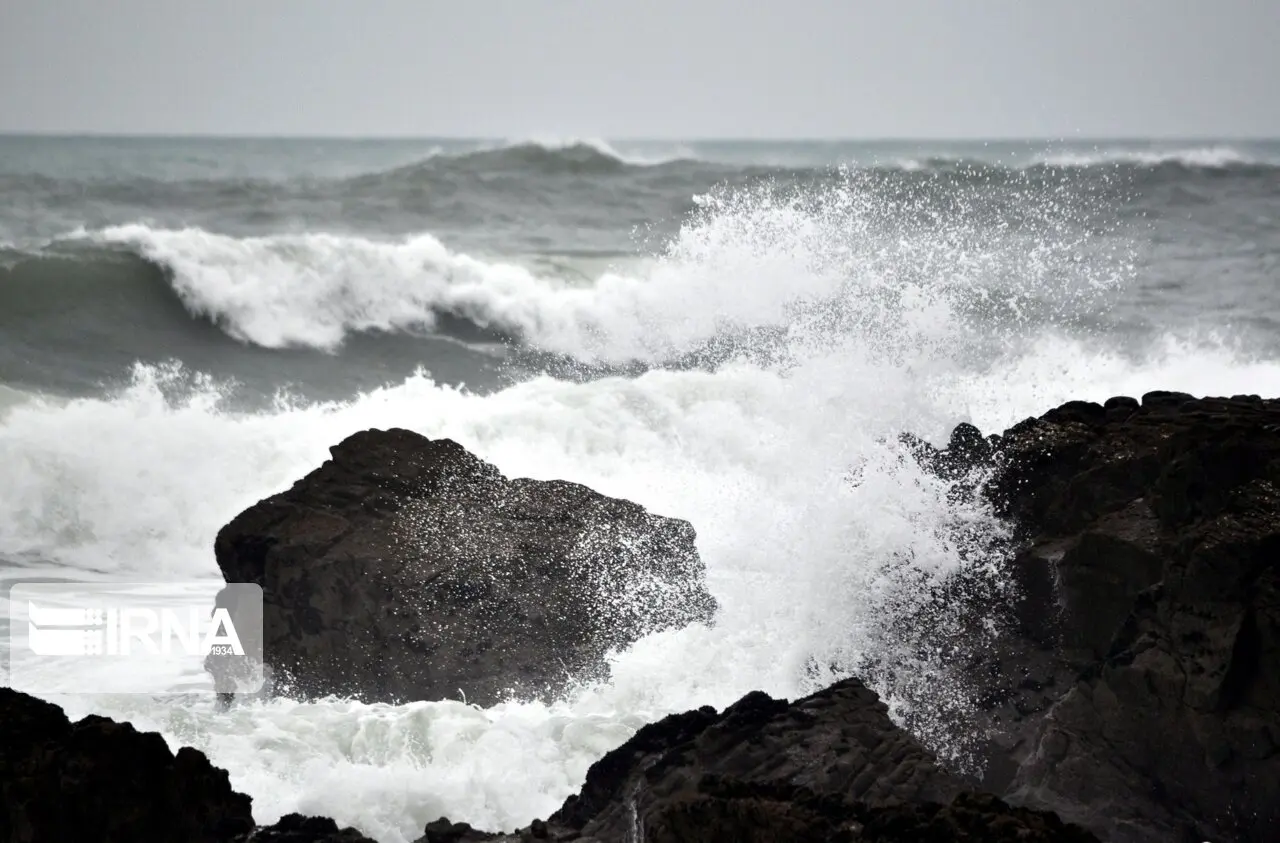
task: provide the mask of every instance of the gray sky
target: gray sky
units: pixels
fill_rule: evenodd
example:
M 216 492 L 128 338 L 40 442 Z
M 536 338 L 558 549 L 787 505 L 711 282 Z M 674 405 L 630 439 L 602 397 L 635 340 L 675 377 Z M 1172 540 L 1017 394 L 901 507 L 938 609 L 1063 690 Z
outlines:
M 0 131 L 75 131 L 157 133 L 614 137 L 949 137 L 1280 136 L 1280 0 L 594 0 L 0 0 Z

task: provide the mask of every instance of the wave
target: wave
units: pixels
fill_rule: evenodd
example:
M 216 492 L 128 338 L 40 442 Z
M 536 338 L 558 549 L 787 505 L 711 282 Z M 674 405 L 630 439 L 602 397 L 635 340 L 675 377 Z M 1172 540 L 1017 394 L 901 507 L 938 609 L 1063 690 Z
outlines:
M 551 152 L 559 152 L 589 148 L 604 156 L 615 159 L 627 165 L 637 167 L 651 167 L 674 163 L 700 160 L 690 146 L 681 144 L 671 145 L 659 151 L 651 144 L 644 151 L 630 150 L 624 153 L 614 145 L 603 139 L 597 138 L 561 138 L 541 137 L 508 141 L 502 148 L 509 149 L 519 149 L 529 147 L 538 147 Z
M 846 183 L 802 194 L 776 195 L 764 188 L 700 196 L 698 210 L 659 254 L 583 279 L 546 274 L 517 263 L 487 260 L 451 250 L 430 233 L 385 240 L 329 232 L 237 237 L 196 228 L 170 229 L 133 224 L 80 233 L 75 240 L 107 251 L 85 253 L 90 260 L 133 261 L 135 293 L 152 297 L 161 278 L 190 314 L 209 321 L 239 341 L 267 348 L 300 347 L 336 351 L 353 334 L 376 332 L 419 334 L 430 332 L 447 316 L 531 347 L 592 363 L 662 362 L 698 351 L 718 338 L 759 329 L 881 332 L 880 323 L 901 311 L 904 295 L 931 301 L 940 309 L 965 310 L 976 291 L 989 300 L 992 291 L 1023 309 L 1048 299 L 1061 311 L 1113 287 L 1124 267 L 1115 256 L 1099 263 L 1081 259 L 1082 234 L 1065 202 L 1043 207 L 1034 191 L 1007 199 L 1001 207 L 1004 221 L 1017 219 L 1024 236 L 1038 238 L 1035 251 L 970 207 L 941 217 L 925 197 L 884 196 Z M 922 229 L 917 219 L 928 211 L 936 222 Z
M 685 147 L 669 155 L 624 155 L 601 140 L 567 140 L 555 142 L 522 142 L 461 152 L 437 152 L 416 163 L 360 178 L 364 180 L 417 175 L 436 176 L 449 173 L 518 172 L 536 176 L 648 174 L 654 178 L 676 173 L 724 178 L 736 173 L 775 177 L 814 178 L 845 170 L 874 173 L 931 175 L 1012 174 L 1038 170 L 1111 171 L 1124 167 L 1135 172 L 1172 168 L 1189 171 L 1280 172 L 1280 159 L 1252 155 L 1222 145 L 1159 150 L 1119 147 L 1108 149 L 1050 151 L 1009 157 L 994 157 L 965 153 L 906 157 L 836 160 L 821 162 L 729 161 Z
M 209 319 L 237 340 L 268 348 L 303 347 L 335 351 L 350 334 L 375 331 L 429 333 L 445 314 L 460 317 L 481 328 L 546 340 L 573 332 L 575 323 L 586 329 L 591 315 L 584 310 L 594 288 L 580 288 L 554 276 L 539 276 L 519 264 L 485 261 L 448 250 L 436 236 L 422 234 L 394 240 L 376 240 L 359 236 L 318 233 L 239 238 L 197 229 L 158 229 L 136 224 L 83 233 L 85 240 L 126 249 L 163 270 L 170 286 L 191 314 Z M 617 275 L 603 281 L 605 287 L 633 287 L 636 280 Z
M 563 139 L 559 140 L 527 140 L 457 151 L 436 150 L 418 162 L 350 179 L 354 183 L 389 177 L 459 175 L 483 173 L 518 173 L 530 176 L 604 176 L 672 167 L 687 167 L 692 165 L 715 166 L 711 161 L 699 161 L 688 149 L 680 148 L 669 155 L 624 154 L 605 141 L 598 139 Z
M 1126 148 L 1101 149 L 1088 152 L 1068 151 L 1040 154 L 1033 159 L 1032 165 L 1059 168 L 1075 168 L 1080 169 L 1124 165 L 1151 168 L 1174 165 L 1189 169 L 1220 170 L 1234 168 L 1280 168 L 1280 161 L 1249 156 L 1229 146 L 1211 146 L 1156 150 L 1146 150 Z
M 1192 171 L 1205 170 L 1280 171 L 1280 159 L 1250 155 L 1229 146 L 1215 145 L 1169 149 L 1141 149 L 1122 147 L 1081 150 L 1077 149 L 1039 152 L 1029 156 L 1022 154 L 996 159 L 968 154 L 901 157 L 886 160 L 859 161 L 849 166 L 855 169 L 919 173 L 978 171 L 992 173 L 1037 170 L 1095 170 L 1112 171 L 1119 168 L 1126 168 L 1136 171 L 1170 168 Z
M 167 225 L 211 225 L 228 219 L 247 232 L 302 219 L 309 228 L 357 225 L 375 231 L 433 230 L 460 225 L 475 231 L 491 227 L 520 228 L 516 221 L 539 220 L 572 230 L 600 226 L 616 231 L 632 228 L 638 220 L 667 220 L 683 212 L 688 196 L 723 186 L 740 187 L 763 181 L 800 186 L 840 182 L 854 175 L 883 190 L 983 187 L 996 191 L 1029 179 L 1056 182 L 1085 190 L 1123 183 L 1143 188 L 1199 179 L 1254 181 L 1271 190 L 1280 176 L 1280 160 L 1246 148 L 1221 145 L 1165 149 L 1119 147 L 1000 154 L 976 151 L 864 159 L 861 153 L 822 152 L 833 160 L 772 160 L 765 149 L 755 155 L 742 149 L 722 156 L 716 147 L 618 149 L 602 141 L 569 139 L 434 151 L 417 161 L 355 175 L 278 178 L 169 179 L 154 177 L 76 179 L 39 174 L 0 174 L 0 192 L 41 211 L 34 216 L 60 224 L 40 236 L 84 222 L 95 227 L 146 217 Z M 6 231 L 7 220 L 0 220 L 0 239 L 15 241 L 18 231 Z

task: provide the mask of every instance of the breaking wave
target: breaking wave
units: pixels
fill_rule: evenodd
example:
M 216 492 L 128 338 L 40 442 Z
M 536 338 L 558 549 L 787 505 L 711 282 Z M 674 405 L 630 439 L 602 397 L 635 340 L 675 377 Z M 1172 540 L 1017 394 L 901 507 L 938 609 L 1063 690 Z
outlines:
M 188 314 L 212 323 L 239 341 L 266 348 L 300 347 L 334 351 L 353 333 L 428 333 L 446 316 L 516 340 L 528 347 L 589 362 L 667 361 L 735 336 L 752 345 L 762 330 L 832 336 L 860 330 L 884 336 L 884 320 L 904 320 L 903 329 L 912 328 L 912 313 L 931 307 L 1025 332 L 1026 325 L 1065 323 L 1098 310 L 1097 298 L 1130 272 L 1119 244 L 1098 253 L 1094 231 L 1080 224 L 1087 211 L 1058 198 L 1046 202 L 1035 188 L 1005 196 L 998 209 L 1005 227 L 990 226 L 991 209 L 922 193 L 884 195 L 854 180 L 810 191 L 777 191 L 767 187 L 702 195 L 696 212 L 667 246 L 651 258 L 634 258 L 587 278 L 561 276 L 516 262 L 484 259 L 452 250 L 430 233 L 387 239 L 320 232 L 239 237 L 194 228 L 166 229 L 138 223 L 83 232 L 70 241 L 72 247 L 11 264 L 0 290 L 15 314 L 24 302 L 57 296 L 176 296 Z M 900 350 L 935 341 L 923 325 Z

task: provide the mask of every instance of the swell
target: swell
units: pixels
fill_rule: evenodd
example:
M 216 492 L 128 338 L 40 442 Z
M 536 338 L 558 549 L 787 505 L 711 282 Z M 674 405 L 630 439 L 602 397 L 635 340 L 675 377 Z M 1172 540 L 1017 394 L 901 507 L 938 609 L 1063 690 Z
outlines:
M 0 249 L 0 330 L 12 338 L 64 329 L 88 329 L 92 322 L 145 324 L 155 322 L 187 322 L 191 320 L 169 285 L 165 268 L 123 247 L 60 243 L 39 252 Z
M 537 187 L 562 191 L 567 181 L 589 191 L 595 181 L 625 180 L 635 188 L 685 185 L 701 190 L 718 183 L 764 178 L 811 183 L 850 170 L 891 182 L 916 182 L 930 178 L 959 183 L 1015 181 L 1029 178 L 1062 178 L 1081 181 L 1122 179 L 1144 187 L 1189 180 L 1280 181 L 1280 161 L 1246 155 L 1229 148 L 1211 147 L 1164 151 L 1119 150 L 1044 152 L 1004 160 L 965 154 L 861 159 L 857 154 L 844 161 L 777 163 L 762 159 L 730 161 L 710 153 L 681 155 L 651 160 L 629 158 L 596 141 L 557 146 L 530 143 L 453 153 L 436 152 L 414 163 L 342 178 L 271 178 L 186 179 L 131 178 L 65 179 L 43 174 L 0 174 L 0 193 L 38 197 L 43 206 L 76 205 L 88 200 L 125 204 L 198 207 L 291 200 L 318 201 L 366 201 L 405 197 L 406 192 L 440 191 L 444 195 L 525 198 Z
M 0 250 L 0 384 L 65 394 L 94 394 L 127 380 L 135 364 L 174 361 L 246 387 L 245 400 L 253 407 L 282 387 L 295 394 L 322 400 L 344 398 L 357 391 L 401 380 L 426 362 L 445 378 L 473 384 L 482 391 L 502 382 L 500 336 L 451 313 L 430 314 L 430 330 L 397 334 L 373 332 L 351 338 L 340 357 L 329 354 L 323 342 L 284 344 L 257 343 L 244 335 L 234 310 L 220 311 L 192 285 L 208 278 L 183 276 L 190 268 L 173 257 L 149 256 L 142 244 L 98 232 L 46 245 L 41 251 Z M 247 264 L 224 269 L 227 281 L 239 272 L 246 286 L 253 288 L 272 267 Z M 270 321 L 277 307 L 287 307 L 287 300 L 272 301 L 267 292 L 255 316 Z M 326 330 L 321 313 L 319 327 L 307 326 L 316 333 Z M 205 233 L 199 231 L 191 240 L 197 248 Z
M 563 144 L 549 144 L 534 142 L 518 143 L 495 148 L 485 148 L 457 153 L 437 153 L 408 166 L 392 169 L 391 173 L 428 169 L 441 171 L 454 170 L 464 172 L 501 172 L 514 171 L 537 174 L 601 175 L 662 167 L 677 167 L 700 163 L 694 156 L 678 155 L 653 159 L 626 157 L 602 141 L 576 141 Z

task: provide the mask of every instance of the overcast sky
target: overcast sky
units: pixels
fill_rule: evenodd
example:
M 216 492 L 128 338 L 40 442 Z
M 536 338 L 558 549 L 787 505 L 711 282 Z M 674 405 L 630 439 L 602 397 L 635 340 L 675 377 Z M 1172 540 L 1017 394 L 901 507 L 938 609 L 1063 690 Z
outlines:
M 488 0 L 0 0 L 0 131 L 529 137 L 947 137 L 1280 136 L 1280 0 Z

